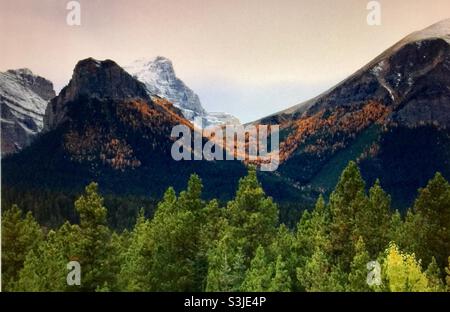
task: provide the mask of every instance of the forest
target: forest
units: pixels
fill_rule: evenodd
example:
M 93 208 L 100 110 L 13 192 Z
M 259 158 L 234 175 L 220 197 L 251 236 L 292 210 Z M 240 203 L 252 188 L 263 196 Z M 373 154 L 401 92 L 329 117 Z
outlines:
M 329 197 L 319 196 L 313 209 L 304 210 L 294 226 L 280 222 L 279 206 L 263 190 L 254 168 L 249 167 L 248 174 L 240 180 L 234 198 L 226 203 L 202 199 L 202 181 L 195 173 L 189 179 L 186 189 L 178 193 L 172 188 L 168 188 L 152 216 L 146 215 L 144 206 L 131 229 L 118 229 L 108 224 L 108 209 L 96 183 L 90 183 L 74 203 L 77 222 L 67 221 L 55 228 L 39 224 L 30 211 L 25 214 L 25 208 L 12 205 L 2 211 L 2 283 L 4 291 L 83 291 L 88 292 L 101 291 L 150 292 L 156 291 L 193 292 L 237 291 L 242 292 L 435 292 L 450 291 L 450 185 L 439 172 L 418 193 L 414 204 L 403 214 L 391 208 L 391 199 L 378 180 L 373 185 L 367 186 L 356 163 L 350 161 Z M 81 269 L 81 285 L 67 285 L 67 264 L 72 261 L 79 262 Z M 369 284 L 369 277 L 379 273 L 380 281 Z M 379 266 L 374 272 L 369 264 Z

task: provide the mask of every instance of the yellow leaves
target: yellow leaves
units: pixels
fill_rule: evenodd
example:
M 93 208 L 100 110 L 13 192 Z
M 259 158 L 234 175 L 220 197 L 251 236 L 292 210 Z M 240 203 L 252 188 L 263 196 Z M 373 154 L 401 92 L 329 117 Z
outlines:
M 417 261 L 414 254 L 402 253 L 395 244 L 392 242 L 388 249 L 384 265 L 384 274 L 388 282 L 388 287 L 391 292 L 430 292 L 429 283 L 426 274 L 422 272 L 420 261 Z

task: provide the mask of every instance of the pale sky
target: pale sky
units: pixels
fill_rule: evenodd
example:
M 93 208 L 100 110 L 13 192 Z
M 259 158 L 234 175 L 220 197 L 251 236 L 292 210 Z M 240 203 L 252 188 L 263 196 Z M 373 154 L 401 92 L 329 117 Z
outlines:
M 245 122 L 256 119 L 296 104 L 316 95 L 348 76 L 406 35 L 450 16 L 450 0 L 381 0 L 382 26 L 369 26 L 366 21 L 368 0 L 136 0 L 81 0 L 81 26 L 67 26 L 66 21 L 66 0 L 0 0 L 0 71 L 15 68 L 28 67 L 34 72 L 53 81 L 58 90 L 67 83 L 78 60 L 90 57 L 113 60 L 124 66 L 139 58 L 161 55 L 171 59 L 178 76 L 199 95 L 204 107 L 211 111 L 225 111 L 235 115 Z

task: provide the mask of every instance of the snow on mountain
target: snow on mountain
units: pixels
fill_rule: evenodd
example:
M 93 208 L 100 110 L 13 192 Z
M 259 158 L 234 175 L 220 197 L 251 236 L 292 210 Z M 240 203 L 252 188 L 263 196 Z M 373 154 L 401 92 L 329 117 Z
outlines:
M 16 70 L 9 70 L 6 72 L 0 72 L 0 96 L 1 118 L 1 154 L 4 155 L 16 152 L 29 144 L 37 133 L 41 131 L 43 127 L 43 117 L 48 101 L 55 96 L 52 83 L 44 78 L 35 75 L 28 69 L 20 69 Z
M 208 112 L 207 116 L 205 117 L 206 121 L 208 127 L 212 127 L 224 125 L 241 125 L 240 120 L 236 117 L 230 114 L 222 112 Z
M 239 122 L 238 118 L 226 113 L 208 113 L 202 106 L 198 95 L 192 90 L 181 80 L 176 76 L 172 62 L 168 59 L 161 56 L 151 59 L 142 58 L 123 68 L 143 83 L 144 83 L 148 91 L 151 96 L 155 95 L 166 99 L 173 103 L 178 108 L 182 111 L 184 117 L 194 123 L 200 117 L 203 121 L 203 126 L 207 127 Z
M 144 83 L 151 94 L 159 96 L 171 101 L 174 105 L 182 110 L 186 110 L 191 111 L 187 114 L 189 115 L 193 114 L 197 116 L 202 116 L 206 114 L 206 111 L 202 107 L 198 96 L 178 78 L 177 79 L 171 60 L 159 56 L 153 59 L 141 59 L 134 62 L 129 66 L 124 69 Z M 188 118 L 192 116 L 184 116 Z

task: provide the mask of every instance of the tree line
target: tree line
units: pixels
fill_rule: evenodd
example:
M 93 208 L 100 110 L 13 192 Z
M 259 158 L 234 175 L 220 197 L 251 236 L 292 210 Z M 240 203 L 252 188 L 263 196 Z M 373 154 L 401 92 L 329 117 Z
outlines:
M 196 174 L 192 175 L 185 190 L 177 194 L 172 187 L 166 191 L 152 218 L 146 217 L 142 209 L 133 228 L 119 232 L 110 228 L 107 221 L 107 209 L 95 183 L 89 184 L 74 204 L 80 222 L 74 223 L 66 222 L 58 228 L 50 229 L 39 225 L 29 211 L 26 215 L 15 205 L 2 213 L 2 283 L 4 291 L 268 291 L 279 292 L 302 291 L 342 291 L 363 292 L 374 291 L 411 292 L 450 291 L 450 185 L 438 172 L 425 188 L 419 190 L 417 200 L 404 216 L 391 209 L 391 200 L 378 181 L 366 191 L 366 185 L 355 162 L 349 162 L 329 198 L 319 197 L 313 209 L 304 211 L 294 230 L 279 222 L 278 205 L 266 195 L 253 168 L 239 182 L 235 197 L 223 206 L 216 200 L 202 200 L 202 182 Z M 79 261 L 81 268 L 81 285 L 67 285 L 67 263 L 71 261 Z M 369 276 L 380 275 L 376 283 L 369 283 Z

